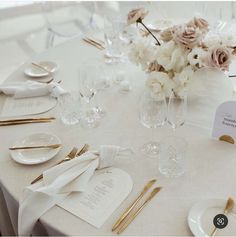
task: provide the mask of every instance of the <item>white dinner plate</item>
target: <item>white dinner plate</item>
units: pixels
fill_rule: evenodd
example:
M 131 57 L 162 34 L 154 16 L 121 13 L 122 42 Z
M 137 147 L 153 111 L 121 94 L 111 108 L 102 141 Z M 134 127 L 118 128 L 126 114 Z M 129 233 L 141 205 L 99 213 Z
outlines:
M 43 70 L 43 69 L 38 68 L 35 66 L 31 64 L 30 64 L 25 68 L 24 73 L 28 76 L 36 78 L 48 76 L 48 73 L 44 71 Z M 58 70 L 59 68 L 59 66 L 55 63 L 51 61 L 42 61 L 38 63 L 40 65 L 52 73 Z
M 20 150 L 11 150 L 10 153 L 12 159 L 19 163 L 29 165 L 31 165 L 43 163 L 51 159 L 60 151 L 61 147 L 54 149 L 40 149 Z M 36 133 L 38 134 L 33 134 L 23 138 L 23 139 L 16 141 L 11 147 L 30 146 L 42 145 L 57 144 L 61 144 L 61 142 L 59 138 L 54 135 L 45 133 Z
M 213 220 L 216 215 L 219 214 L 223 214 L 223 212 L 225 205 L 227 201 L 226 199 L 208 199 L 210 200 L 205 200 L 197 203 L 191 208 L 188 217 L 188 224 L 192 232 L 195 236 L 202 236 L 207 237 L 210 235 L 214 228 Z M 217 236 L 236 236 L 236 209 L 234 208 L 232 212 L 228 214 L 227 213 L 228 221 L 228 225 L 223 229 L 218 229 L 217 234 Z

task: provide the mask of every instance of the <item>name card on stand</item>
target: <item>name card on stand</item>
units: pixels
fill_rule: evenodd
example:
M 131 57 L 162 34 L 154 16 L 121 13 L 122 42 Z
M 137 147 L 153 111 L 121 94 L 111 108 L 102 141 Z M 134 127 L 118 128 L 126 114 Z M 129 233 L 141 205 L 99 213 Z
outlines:
M 213 138 L 219 140 L 234 144 L 236 143 L 236 101 L 228 101 L 223 103 L 218 107 L 216 111 L 215 118 L 212 135 Z

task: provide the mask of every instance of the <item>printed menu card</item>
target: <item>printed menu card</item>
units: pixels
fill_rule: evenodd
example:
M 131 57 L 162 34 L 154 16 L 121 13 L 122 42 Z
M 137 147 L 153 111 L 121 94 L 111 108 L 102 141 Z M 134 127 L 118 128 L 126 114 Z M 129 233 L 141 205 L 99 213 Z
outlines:
M 54 98 L 46 96 L 38 97 L 25 98 L 15 99 L 13 97 L 7 96 L 1 109 L 0 113 L 0 117 L 8 117 L 21 116 L 37 114 L 43 113 L 48 111 L 57 105 L 57 100 Z
M 64 200 L 57 205 L 68 211 L 87 222 L 96 227 L 100 228 L 110 216 L 119 206 L 124 200 L 132 190 L 133 183 L 131 177 L 127 173 L 120 169 L 116 168 L 111 168 L 97 171 L 91 179 L 85 192 L 76 192 L 72 193 Z
M 223 103 L 218 107 L 216 111 L 215 118 L 212 135 L 213 138 L 219 140 L 234 144 L 236 143 L 236 101 L 228 101 Z

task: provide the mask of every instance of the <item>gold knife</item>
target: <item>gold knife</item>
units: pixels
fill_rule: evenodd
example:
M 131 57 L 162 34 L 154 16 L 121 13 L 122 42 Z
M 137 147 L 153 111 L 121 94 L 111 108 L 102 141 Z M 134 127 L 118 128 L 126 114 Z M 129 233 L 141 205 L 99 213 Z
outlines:
M 52 73 L 51 71 L 47 69 L 43 66 L 37 63 L 32 62 L 32 65 L 36 67 L 49 74 L 53 74 Z
M 92 42 L 93 43 L 104 49 L 106 48 L 102 45 L 102 44 L 91 38 L 86 37 L 85 39 Z
M 52 122 L 52 120 L 36 120 L 34 121 L 31 120 L 27 121 L 21 121 L 9 122 L 5 122 L 1 123 L 0 121 L 0 126 L 4 126 L 17 125 L 26 124 L 41 123 L 45 123 Z
M 0 120 L 0 123 L 17 122 L 21 122 L 30 121 L 47 120 L 54 120 L 57 118 L 53 117 L 45 117 L 43 118 L 24 118 L 14 119 L 4 120 Z
M 29 149 L 41 149 L 50 148 L 55 149 L 60 147 L 62 145 L 60 144 L 52 144 L 48 145 L 44 145 L 32 146 L 16 147 L 10 147 L 9 150 L 14 150 Z
M 83 42 L 84 41 L 89 44 L 101 50 L 103 50 L 103 48 L 97 44 L 93 42 L 92 41 L 85 38 L 83 38 Z
M 120 228 L 117 233 L 117 234 L 121 234 L 129 225 L 137 216 L 142 210 L 151 200 L 162 188 L 163 187 L 156 187 L 158 188 L 154 188 L 150 195 L 149 195 L 145 201 L 137 210 L 137 211 L 132 214 L 128 220 L 127 218 L 127 220 Z
M 139 195 L 130 205 L 124 212 L 121 216 L 113 226 L 112 229 L 112 231 L 115 231 L 119 226 L 125 219 L 128 215 L 138 203 L 140 200 L 145 194 L 153 185 L 156 181 L 156 179 L 152 179 L 154 180 L 150 180 L 145 186 Z

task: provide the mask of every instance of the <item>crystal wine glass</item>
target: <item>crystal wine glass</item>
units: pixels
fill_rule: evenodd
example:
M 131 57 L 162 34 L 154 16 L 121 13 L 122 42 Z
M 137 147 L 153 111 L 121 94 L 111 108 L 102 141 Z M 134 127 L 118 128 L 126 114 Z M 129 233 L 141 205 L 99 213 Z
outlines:
M 93 66 L 95 65 L 89 64 L 82 64 L 80 69 L 79 70 L 79 93 L 81 97 L 81 118 L 80 116 L 81 125 L 84 127 L 92 128 L 97 126 L 99 121 L 100 121 L 100 117 L 98 113 L 96 108 L 93 106 L 92 102 L 92 98 L 94 98 L 97 92 L 96 85 L 96 79 L 98 75 L 97 72 L 96 67 Z
M 152 133 L 152 141 L 149 142 L 143 145 L 142 150 L 146 155 L 150 156 L 154 156 L 158 154 L 159 152 L 159 142 L 154 141 L 154 129 L 162 126 L 165 124 L 167 116 L 167 109 L 165 96 L 163 95 L 158 96 L 158 98 L 153 98 L 149 92 L 146 92 L 142 97 L 140 102 L 139 109 L 139 114 L 140 122 L 146 127 L 151 129 Z
M 170 124 L 174 131 L 175 131 L 175 129 L 184 125 L 186 119 L 187 107 L 187 97 L 186 92 L 183 92 L 182 95 L 176 95 L 174 91 L 173 90 L 169 98 L 168 109 L 168 123 Z

